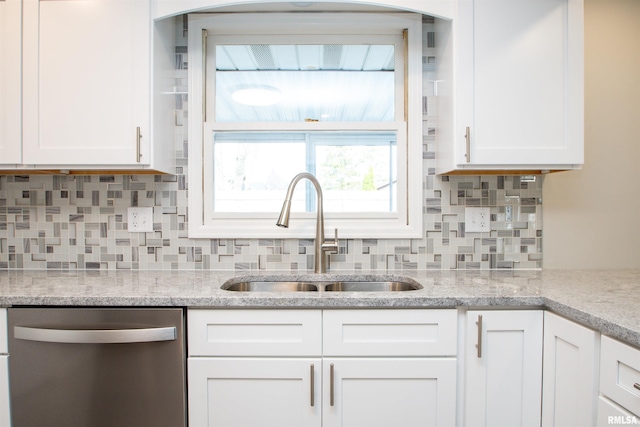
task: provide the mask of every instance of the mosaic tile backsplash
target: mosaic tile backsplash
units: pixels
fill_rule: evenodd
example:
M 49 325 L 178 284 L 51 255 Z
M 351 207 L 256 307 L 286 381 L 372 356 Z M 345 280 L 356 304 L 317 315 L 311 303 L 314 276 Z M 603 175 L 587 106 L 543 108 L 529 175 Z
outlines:
M 176 97 L 176 149 L 177 163 L 175 175 L 29 175 L 0 175 L 0 269 L 124 269 L 134 270 L 157 269 L 307 270 L 313 269 L 313 240 L 306 239 L 188 239 L 188 235 L 186 95 Z M 433 79 L 433 35 L 430 22 L 424 24 L 423 62 L 424 66 L 423 140 L 423 236 L 419 239 L 342 239 L 339 243 L 339 253 L 331 256 L 330 270 L 470 269 L 538 269 L 542 267 L 542 177 L 498 176 L 435 176 L 435 104 L 429 81 Z M 129 206 L 154 206 L 154 232 L 128 233 L 127 210 Z M 465 209 L 468 205 L 489 207 L 491 214 L 491 233 L 465 233 Z M 186 86 L 187 51 L 185 21 L 179 17 L 176 26 L 176 86 Z

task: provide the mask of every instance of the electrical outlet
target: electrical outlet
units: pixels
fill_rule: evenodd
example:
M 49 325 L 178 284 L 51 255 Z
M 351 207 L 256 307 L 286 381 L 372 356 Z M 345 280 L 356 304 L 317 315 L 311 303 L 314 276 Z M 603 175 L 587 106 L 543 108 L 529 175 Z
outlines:
M 128 207 L 128 232 L 153 232 L 153 207 Z
M 486 207 L 465 207 L 465 232 L 491 232 L 490 223 L 490 208 Z

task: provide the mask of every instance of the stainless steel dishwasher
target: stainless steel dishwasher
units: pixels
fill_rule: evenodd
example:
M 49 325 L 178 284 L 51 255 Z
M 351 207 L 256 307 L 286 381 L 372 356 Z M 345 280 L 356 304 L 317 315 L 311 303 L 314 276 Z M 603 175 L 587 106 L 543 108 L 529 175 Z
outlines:
M 94 308 L 16 308 L 8 308 L 9 342 L 9 372 L 12 427 L 126 427 L 186 427 L 184 323 L 184 310 L 177 308 L 134 308 L 130 309 Z

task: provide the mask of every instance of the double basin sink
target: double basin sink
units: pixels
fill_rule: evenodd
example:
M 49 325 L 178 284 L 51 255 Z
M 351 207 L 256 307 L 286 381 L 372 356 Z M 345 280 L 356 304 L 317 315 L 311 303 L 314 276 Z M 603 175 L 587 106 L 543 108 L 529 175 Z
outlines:
M 222 285 L 221 289 L 229 291 L 244 292 L 392 292 L 417 290 L 422 288 L 421 284 L 400 280 L 375 280 L 371 281 L 347 280 L 323 281 L 312 281 L 306 280 L 302 281 L 290 280 L 292 281 L 262 280 L 244 280 L 246 281 L 228 282 Z

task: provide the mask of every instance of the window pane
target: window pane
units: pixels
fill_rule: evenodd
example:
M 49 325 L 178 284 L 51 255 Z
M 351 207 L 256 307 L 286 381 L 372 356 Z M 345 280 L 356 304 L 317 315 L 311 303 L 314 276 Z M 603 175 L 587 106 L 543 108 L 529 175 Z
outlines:
M 317 146 L 317 177 L 323 188 L 324 209 L 329 212 L 391 212 L 396 211 L 396 170 L 395 165 L 396 149 L 395 140 L 385 145 L 374 146 L 352 145 L 325 145 Z
M 367 122 L 378 121 L 394 121 L 394 76 L 395 58 L 393 45 L 331 45 L 216 45 L 216 75 L 215 120 L 219 122 L 254 122 L 349 121 Z
M 304 136 L 290 135 L 275 139 L 270 134 L 218 133 L 214 135 L 214 212 L 278 212 L 282 206 L 282 195 L 292 177 L 305 169 L 305 150 Z
M 289 183 L 296 174 L 306 171 L 315 175 L 322 186 L 325 212 L 396 212 L 396 146 L 396 133 L 387 132 L 219 132 L 214 134 L 214 212 L 279 212 Z M 316 195 L 312 185 L 306 181 L 296 188 L 292 202 L 292 211 L 315 211 Z

